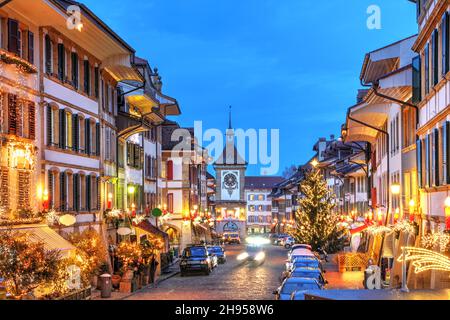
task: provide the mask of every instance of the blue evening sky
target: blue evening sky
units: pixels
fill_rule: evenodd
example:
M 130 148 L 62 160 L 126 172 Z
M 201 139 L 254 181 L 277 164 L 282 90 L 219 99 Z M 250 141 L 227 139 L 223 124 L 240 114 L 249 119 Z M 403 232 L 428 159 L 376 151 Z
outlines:
M 280 129 L 280 175 L 284 168 L 292 164 L 301 165 L 313 156 L 312 147 L 319 137 L 339 134 L 340 126 L 344 121 L 347 108 L 355 103 L 362 61 L 366 53 L 416 33 L 415 5 L 406 0 L 352 0 L 340 1 L 284 0 L 81 0 L 125 40 L 136 49 L 138 55 L 149 60 L 153 67 L 158 67 L 163 78 L 163 91 L 179 100 L 183 115 L 174 119 L 184 126 L 193 126 L 194 120 L 203 120 L 204 128 L 227 129 L 228 106 L 233 105 L 233 124 L 235 128 Z M 366 27 L 367 9 L 373 3 L 381 8 L 382 30 L 370 30 Z M 250 166 L 247 175 L 258 175 L 260 171 L 258 166 Z

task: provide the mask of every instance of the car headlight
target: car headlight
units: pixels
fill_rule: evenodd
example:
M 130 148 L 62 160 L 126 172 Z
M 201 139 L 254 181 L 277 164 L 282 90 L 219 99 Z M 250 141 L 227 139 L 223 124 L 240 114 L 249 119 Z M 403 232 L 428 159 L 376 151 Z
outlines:
M 243 253 L 242 252 L 239 256 L 238 254 L 237 260 L 240 261 L 247 259 L 249 256 L 250 255 L 246 252 Z
M 266 255 L 265 254 L 264 252 L 259 252 L 255 257 L 255 259 L 256 261 L 260 261 L 264 260 Z

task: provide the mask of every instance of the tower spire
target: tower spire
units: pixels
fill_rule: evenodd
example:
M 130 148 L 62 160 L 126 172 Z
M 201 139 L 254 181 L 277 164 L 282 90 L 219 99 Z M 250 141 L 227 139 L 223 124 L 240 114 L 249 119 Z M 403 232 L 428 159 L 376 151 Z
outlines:
M 229 128 L 227 129 L 232 129 L 232 116 L 231 111 L 232 107 L 230 105 L 229 107 Z

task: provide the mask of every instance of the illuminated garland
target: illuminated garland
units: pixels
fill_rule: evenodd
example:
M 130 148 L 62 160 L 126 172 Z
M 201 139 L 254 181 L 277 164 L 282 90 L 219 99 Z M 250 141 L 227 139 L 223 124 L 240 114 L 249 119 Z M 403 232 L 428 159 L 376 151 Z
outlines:
M 24 60 L 19 57 L 10 54 L 2 50 L 0 54 L 0 61 L 1 61 L 7 64 L 15 64 L 17 68 L 21 71 L 32 74 L 37 73 L 37 68 L 33 65 L 27 61 Z
M 424 235 L 421 240 L 421 243 L 424 248 L 429 249 L 434 249 L 437 245 L 440 251 L 441 252 L 445 252 L 447 249 L 450 243 L 450 235 L 440 231 Z
M 402 250 L 405 254 L 405 261 L 409 261 L 410 261 L 415 268 L 415 272 L 416 274 L 431 270 L 440 271 L 450 272 L 450 259 L 444 255 L 425 249 L 421 248 L 409 247 L 403 247 Z M 403 255 L 401 255 L 397 261 L 402 263 L 404 260 Z
M 416 229 L 415 226 L 408 221 L 407 220 L 403 220 L 394 225 L 392 229 L 397 232 L 402 232 L 400 231 L 406 232 L 411 234 L 415 234 L 416 233 Z
M 368 232 L 374 234 L 374 235 L 378 235 L 384 233 L 388 233 L 392 232 L 392 229 L 388 227 L 384 226 L 372 226 L 367 229 Z

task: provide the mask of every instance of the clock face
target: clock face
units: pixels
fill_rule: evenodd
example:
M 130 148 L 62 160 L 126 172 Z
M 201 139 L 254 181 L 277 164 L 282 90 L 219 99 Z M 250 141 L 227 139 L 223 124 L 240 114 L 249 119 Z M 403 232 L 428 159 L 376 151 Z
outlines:
M 229 173 L 225 173 L 223 177 L 223 182 L 222 186 L 228 193 L 230 197 L 231 197 L 234 191 L 237 190 L 239 186 L 238 177 L 235 173 L 231 172 L 227 172 Z

